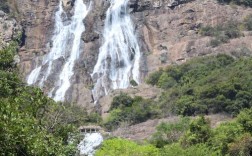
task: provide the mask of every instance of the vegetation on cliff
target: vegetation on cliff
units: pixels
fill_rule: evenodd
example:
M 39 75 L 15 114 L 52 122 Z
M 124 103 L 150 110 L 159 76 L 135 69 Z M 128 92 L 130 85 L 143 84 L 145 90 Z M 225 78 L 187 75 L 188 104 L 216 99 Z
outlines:
M 252 0 L 218 0 L 219 2 L 224 3 L 231 3 L 239 5 L 242 5 L 252 7 Z
M 204 57 L 191 60 L 184 64 L 179 66 L 171 66 L 164 69 L 160 69 L 160 71 L 152 73 L 147 80 L 147 83 L 161 87 L 165 90 L 157 103 L 162 111 L 163 116 L 169 115 L 166 112 L 172 112 L 179 115 L 192 115 L 213 113 L 226 112 L 230 114 L 235 115 L 239 113 L 239 111 L 245 108 L 249 108 L 252 106 L 251 99 L 252 95 L 251 84 L 251 76 L 252 58 L 240 58 L 236 60 L 230 56 L 220 54 L 222 55 Z
M 212 47 L 216 47 L 223 43 L 228 43 L 231 39 L 238 38 L 242 36 L 243 36 L 243 31 L 251 31 L 252 29 L 252 15 L 248 15 L 242 22 L 231 20 L 226 23 L 219 25 L 213 27 L 209 25 L 201 28 L 200 30 L 200 34 L 203 36 L 208 36 L 212 37 L 210 44 Z
M 141 97 L 136 97 L 132 98 L 126 94 L 122 93 L 118 96 L 114 97 L 111 106 L 110 111 L 110 115 L 106 121 L 105 120 L 104 125 L 107 129 L 112 130 L 119 127 L 121 123 L 134 124 L 146 121 L 148 119 L 157 117 L 159 113 L 155 111 L 156 109 L 157 111 L 156 106 L 153 102 L 153 101 L 148 99 L 144 99 Z

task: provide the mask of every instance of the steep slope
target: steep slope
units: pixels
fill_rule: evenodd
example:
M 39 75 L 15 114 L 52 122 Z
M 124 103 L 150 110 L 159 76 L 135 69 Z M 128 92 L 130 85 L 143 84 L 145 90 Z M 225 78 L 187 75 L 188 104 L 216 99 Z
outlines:
M 239 6 L 233 7 L 229 5 L 220 4 L 215 0 L 201 1 L 203 0 L 183 1 L 141 0 L 129 0 L 127 9 L 133 22 L 133 29 L 139 43 L 139 47 L 142 57 L 140 63 L 140 78 L 142 82 L 148 73 L 170 64 L 180 64 L 193 57 L 219 53 L 231 53 L 231 49 L 239 53 L 245 48 L 249 56 L 252 48 L 250 43 L 251 37 L 249 31 L 242 31 L 243 35 L 241 37 L 232 39 L 228 42 L 215 47 L 209 44 L 213 37 L 209 36 L 203 36 L 200 34 L 201 28 L 209 25 L 216 26 L 231 20 L 236 21 L 241 21 L 251 13 L 252 9 Z M 109 1 L 105 1 L 95 0 L 91 1 L 85 0 L 84 4 L 91 4 L 91 9 L 84 22 L 86 30 L 81 36 L 81 44 L 82 50 L 79 59 L 75 62 L 73 75 L 70 82 L 71 86 L 66 92 L 65 99 L 83 106 L 89 109 L 98 107 L 100 105 L 94 105 L 94 101 L 91 91 L 95 83 L 94 79 L 92 80 L 91 75 L 98 60 L 99 50 L 104 42 L 103 32 L 105 24 L 106 12 L 110 5 Z M 42 2 L 23 0 L 12 3 L 12 8 L 18 12 L 22 18 L 21 22 L 24 27 L 26 36 L 24 45 L 19 54 L 21 58 L 20 68 L 23 74 L 25 79 L 36 66 L 39 62 L 35 58 L 49 53 L 52 46 L 52 39 L 55 19 L 54 15 L 58 7 L 59 1 Z M 64 0 L 63 3 L 68 16 L 72 16 L 74 4 L 72 0 Z M 50 90 L 45 86 L 44 91 L 48 93 Z M 48 84 L 56 81 L 53 77 Z

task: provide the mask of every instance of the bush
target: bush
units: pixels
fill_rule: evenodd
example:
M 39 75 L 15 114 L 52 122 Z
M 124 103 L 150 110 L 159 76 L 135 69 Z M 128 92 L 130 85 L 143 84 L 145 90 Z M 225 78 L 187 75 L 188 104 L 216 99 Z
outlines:
M 221 43 L 221 41 L 217 39 L 212 39 L 210 42 L 210 46 L 215 47 L 219 46 Z
M 204 36 L 216 36 L 218 32 L 216 29 L 216 28 L 209 26 L 205 26 L 207 27 L 202 27 L 200 30 L 200 34 Z
M 169 76 L 168 73 L 165 72 L 163 73 L 162 74 L 159 78 L 158 83 L 157 81 L 157 86 L 164 89 L 167 89 L 172 87 L 177 83 L 175 79 L 174 81 L 174 78 Z
M 112 103 L 111 104 L 110 110 L 116 109 L 117 108 L 121 108 L 133 106 L 132 105 L 134 101 L 133 102 L 133 98 L 132 98 L 126 94 L 124 93 L 120 93 L 120 94 L 119 96 L 115 96 L 113 99 Z
M 252 109 L 246 109 L 242 111 L 241 111 L 239 115 L 237 117 L 237 122 L 242 126 L 245 131 L 250 133 L 251 135 L 252 133 Z
M 151 100 L 144 99 L 141 97 L 135 96 L 137 97 L 132 98 L 126 94 L 121 93 L 119 96 L 114 96 L 112 104 L 110 110 L 110 114 L 107 120 L 104 124 L 107 129 L 111 130 L 116 128 L 120 126 L 121 123 L 126 122 L 129 124 L 134 124 L 146 121 L 147 120 L 158 116 L 158 112 L 156 106 Z
M 239 138 L 232 143 L 228 145 L 228 154 L 231 156 L 248 156 L 252 154 L 252 138 L 250 134 L 246 133 L 244 134 Z
M 204 27 L 201 28 L 200 33 L 203 36 L 210 36 L 214 38 L 212 40 L 211 38 L 210 44 L 212 47 L 216 47 L 223 43 L 228 43 L 230 39 L 237 38 L 239 38 L 242 34 L 239 29 L 240 23 L 239 23 L 236 21 L 228 21 L 227 23 L 221 26 L 219 25 L 215 27 L 208 26 Z
M 130 80 L 130 84 L 133 86 L 138 86 L 138 83 L 134 80 Z
M 209 145 L 216 151 L 221 151 L 219 152 L 223 155 L 227 154 L 228 150 L 228 145 L 231 143 L 243 133 L 242 127 L 237 123 L 235 122 L 228 122 L 222 124 L 215 129 L 213 130 L 213 134 L 211 138 L 209 140 Z
M 163 148 L 160 153 L 161 156 L 211 156 L 219 156 L 220 154 L 218 152 L 214 151 L 208 146 L 205 144 L 199 144 L 192 146 L 191 146 L 187 148 L 183 148 L 178 144 L 170 144 L 172 145 L 168 145 Z
M 244 20 L 244 24 L 245 28 L 249 31 L 252 31 L 252 14 L 248 15 Z
M 103 156 L 107 155 L 112 156 L 150 156 L 159 156 L 159 150 L 153 146 L 151 145 L 139 145 L 132 141 L 127 140 L 125 139 L 115 138 L 113 139 L 105 140 L 102 144 L 101 148 L 100 149 L 96 151 L 95 156 Z
M 182 146 L 186 147 L 197 144 L 202 143 L 206 143 L 211 136 L 210 121 L 206 119 L 202 116 L 197 118 L 190 123 L 189 128 L 185 134 L 181 139 L 180 142 Z
M 157 126 L 156 131 L 153 135 L 151 139 L 151 143 L 155 145 L 155 146 L 159 148 L 163 147 L 167 144 L 169 144 L 177 142 L 182 134 L 188 129 L 189 125 L 189 123 L 190 119 L 186 117 L 182 118 L 180 118 L 180 120 L 178 122 L 174 123 L 162 123 Z
M 162 69 L 156 72 L 151 73 L 146 80 L 146 83 L 153 85 L 156 85 L 159 79 L 162 74 Z

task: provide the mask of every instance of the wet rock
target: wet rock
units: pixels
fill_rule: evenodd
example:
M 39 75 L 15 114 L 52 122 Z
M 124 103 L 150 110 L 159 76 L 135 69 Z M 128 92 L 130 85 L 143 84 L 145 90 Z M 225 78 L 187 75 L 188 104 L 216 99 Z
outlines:
M 71 10 L 74 5 L 74 0 L 62 0 L 62 4 L 64 9 L 67 10 Z
M 83 33 L 82 38 L 82 40 L 86 43 L 91 42 L 95 42 L 93 41 L 98 40 L 100 35 L 99 34 L 95 32 L 90 32 L 92 33 Z

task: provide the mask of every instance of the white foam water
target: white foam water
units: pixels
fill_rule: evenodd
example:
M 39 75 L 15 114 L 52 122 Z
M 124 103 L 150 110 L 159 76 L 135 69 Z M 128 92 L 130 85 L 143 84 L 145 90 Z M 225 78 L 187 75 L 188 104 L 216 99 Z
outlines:
M 108 94 L 109 91 L 113 89 L 122 89 L 126 88 L 130 86 L 130 80 L 132 79 L 138 83 L 140 83 L 139 72 L 140 50 L 136 36 L 134 33 L 133 25 L 128 12 L 127 11 L 127 6 L 128 0 L 110 0 L 110 6 L 106 13 L 105 25 L 103 34 L 104 42 L 99 51 L 98 60 L 91 75 L 93 79 L 96 83 L 93 89 L 93 96 L 95 101 L 105 94 Z
M 103 138 L 101 134 L 99 133 L 87 133 L 86 135 L 85 133 L 84 139 L 79 143 L 78 148 L 80 152 L 81 155 L 89 156 L 93 156 L 95 153 L 95 149 L 100 146 L 103 141 Z
M 37 66 L 29 75 L 26 82 L 30 85 L 34 85 L 35 84 L 41 87 L 43 87 L 46 81 L 48 81 L 48 77 L 58 71 L 56 70 L 60 70 L 59 77 L 53 84 L 50 94 L 53 99 L 57 101 L 64 101 L 66 91 L 67 91 L 70 86 L 70 81 L 73 74 L 74 74 L 73 69 L 76 60 L 78 59 L 81 52 L 80 46 L 81 40 L 81 35 L 85 30 L 84 26 L 83 21 L 86 16 L 88 12 L 88 8 L 83 2 L 83 0 L 75 0 L 74 9 L 74 13 L 68 24 L 64 21 L 67 14 L 63 9 L 62 2 L 60 0 L 59 9 L 55 14 L 55 26 L 54 35 L 52 38 L 53 43 L 50 52 L 44 56 L 41 65 Z M 63 58 L 63 65 L 60 67 L 55 67 L 56 62 L 61 58 Z

